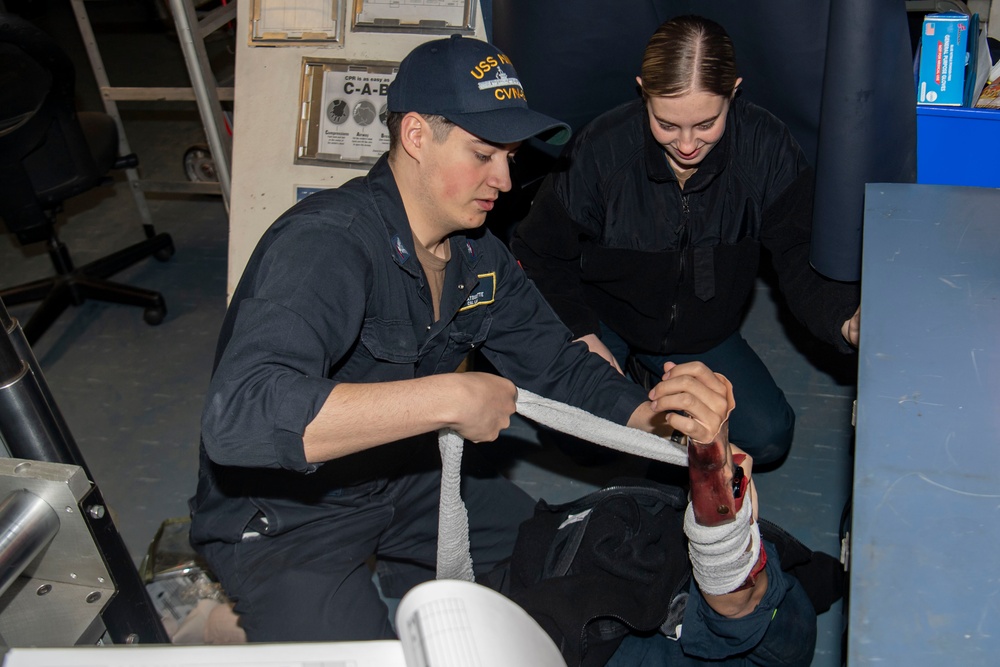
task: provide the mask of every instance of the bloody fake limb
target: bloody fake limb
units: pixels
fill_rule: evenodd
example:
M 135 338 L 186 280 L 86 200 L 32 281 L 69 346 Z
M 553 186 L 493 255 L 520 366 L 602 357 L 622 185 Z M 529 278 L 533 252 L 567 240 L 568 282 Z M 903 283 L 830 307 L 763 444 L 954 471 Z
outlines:
M 717 436 L 715 440 L 709 443 L 697 443 L 689 438 L 687 446 L 691 495 L 691 501 L 696 521 L 702 526 L 714 526 L 734 521 L 738 509 L 734 495 L 733 482 L 734 475 L 732 457 L 727 438 Z
M 746 482 L 742 476 L 742 469 L 734 463 L 728 436 L 728 415 L 711 442 L 696 442 L 691 438 L 687 438 L 691 500 L 695 518 L 699 524 L 710 527 L 732 522 L 741 506 L 742 485 Z M 735 406 L 731 383 L 721 375 L 715 374 L 727 384 L 727 399 L 729 414 Z
M 731 383 L 723 375 L 715 374 L 727 387 L 727 414 L 719 430 L 709 442 L 697 442 L 686 436 L 687 446 L 691 500 L 695 518 L 700 525 L 709 527 L 733 522 L 742 504 L 740 500 L 743 486 L 742 470 L 734 462 L 728 438 L 728 416 L 736 406 Z

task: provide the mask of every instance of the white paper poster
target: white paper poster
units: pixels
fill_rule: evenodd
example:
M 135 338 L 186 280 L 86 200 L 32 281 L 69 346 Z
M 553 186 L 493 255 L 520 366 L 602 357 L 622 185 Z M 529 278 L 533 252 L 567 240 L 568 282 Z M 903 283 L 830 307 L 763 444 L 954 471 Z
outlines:
M 360 71 L 328 71 L 324 73 L 322 92 L 322 105 L 323 115 L 320 122 L 318 153 L 323 157 L 348 161 L 373 162 L 390 147 L 386 119 L 387 88 L 395 75 Z

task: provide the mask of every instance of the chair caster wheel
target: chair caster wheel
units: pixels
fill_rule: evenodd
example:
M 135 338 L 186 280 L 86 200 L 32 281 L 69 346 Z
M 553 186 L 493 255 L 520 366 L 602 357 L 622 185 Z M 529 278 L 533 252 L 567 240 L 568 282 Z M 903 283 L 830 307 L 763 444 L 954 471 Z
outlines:
M 175 249 L 173 245 L 168 246 L 158 250 L 153 253 L 154 258 L 162 262 L 168 261 L 175 253 Z
M 149 307 L 144 310 L 143 318 L 146 323 L 151 326 L 155 326 L 162 323 L 166 314 L 166 307 Z

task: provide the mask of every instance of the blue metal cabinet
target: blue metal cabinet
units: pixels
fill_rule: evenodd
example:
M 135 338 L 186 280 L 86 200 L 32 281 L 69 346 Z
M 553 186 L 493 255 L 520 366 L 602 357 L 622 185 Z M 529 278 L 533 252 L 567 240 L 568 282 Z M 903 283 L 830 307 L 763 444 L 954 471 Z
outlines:
M 1000 665 L 1000 189 L 908 184 L 868 184 L 866 190 L 856 444 L 851 538 L 848 665 L 935 665 Z

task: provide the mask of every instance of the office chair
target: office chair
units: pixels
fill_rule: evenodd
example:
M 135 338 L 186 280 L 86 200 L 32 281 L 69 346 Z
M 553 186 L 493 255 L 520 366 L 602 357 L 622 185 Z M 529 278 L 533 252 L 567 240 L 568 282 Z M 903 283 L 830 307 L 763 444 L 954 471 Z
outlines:
M 75 72 L 72 63 L 56 42 L 28 21 L 0 11 L 0 217 L 21 245 L 45 242 L 57 275 L 0 290 L 0 297 L 7 306 L 41 300 L 22 330 L 32 345 L 66 308 L 91 299 L 144 307 L 144 320 L 152 326 L 161 323 L 167 311 L 161 294 L 105 279 L 149 256 L 165 261 L 175 252 L 170 235 L 155 232 L 147 225 L 147 239 L 79 267 L 74 266 L 69 250 L 56 234 L 56 218 L 66 200 L 108 182 L 111 169 L 135 167 L 138 159 L 133 155 L 118 157 L 118 132 L 114 119 L 105 113 L 74 111 Z

